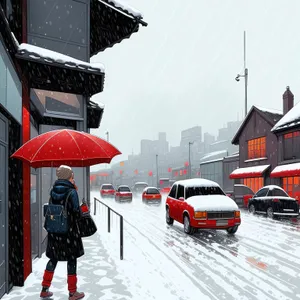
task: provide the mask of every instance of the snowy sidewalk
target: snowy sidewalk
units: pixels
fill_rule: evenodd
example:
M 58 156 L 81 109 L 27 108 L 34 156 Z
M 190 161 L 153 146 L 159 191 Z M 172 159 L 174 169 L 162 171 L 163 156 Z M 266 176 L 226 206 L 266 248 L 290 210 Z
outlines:
M 114 262 L 108 253 L 110 251 L 118 251 L 115 249 L 105 249 L 100 238 L 100 234 L 109 234 L 106 232 L 98 229 L 98 232 L 91 237 L 83 239 L 85 251 L 85 255 L 78 259 L 78 290 L 85 292 L 86 296 L 84 299 L 123 300 L 131 298 L 131 294 L 128 292 L 127 288 L 122 282 L 118 275 L 117 268 Z M 26 281 L 24 287 L 14 287 L 10 294 L 4 296 L 2 300 L 33 300 L 40 299 L 39 295 L 41 288 L 41 282 L 45 266 L 48 260 L 44 254 L 41 259 L 36 259 L 33 264 L 33 272 Z M 68 299 L 67 282 L 67 266 L 66 262 L 59 262 L 54 277 L 51 290 L 54 294 L 53 299 Z

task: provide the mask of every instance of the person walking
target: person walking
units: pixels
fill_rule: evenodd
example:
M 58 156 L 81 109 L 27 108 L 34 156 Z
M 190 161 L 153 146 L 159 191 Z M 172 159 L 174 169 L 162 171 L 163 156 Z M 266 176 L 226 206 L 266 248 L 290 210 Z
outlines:
M 46 251 L 46 255 L 49 259 L 44 272 L 42 284 L 42 290 L 40 294 L 40 298 L 48 298 L 54 295 L 49 290 L 58 261 L 67 261 L 67 265 L 68 279 L 67 279 L 69 295 L 69 300 L 76 300 L 84 298 L 85 294 L 77 291 L 77 259 L 85 254 L 82 241 L 78 227 L 75 220 L 81 217 L 80 210 L 79 200 L 74 179 L 74 174 L 72 170 L 69 166 L 61 165 L 56 171 L 57 178 L 50 193 L 50 195 L 53 204 L 65 205 L 67 200 L 67 212 L 69 228 L 67 234 L 48 233 L 48 237 Z

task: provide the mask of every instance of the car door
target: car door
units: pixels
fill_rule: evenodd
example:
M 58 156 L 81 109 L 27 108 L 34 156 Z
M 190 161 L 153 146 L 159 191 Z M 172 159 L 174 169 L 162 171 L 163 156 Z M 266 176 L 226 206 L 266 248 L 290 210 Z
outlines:
M 179 184 L 178 183 L 177 193 L 176 197 L 177 201 L 176 211 L 177 219 L 179 222 L 183 223 L 183 215 L 185 202 L 184 199 L 184 186 Z
M 267 188 L 263 188 L 259 190 L 254 197 L 254 201 L 253 201 L 255 208 L 256 212 L 258 212 L 265 213 L 266 211 L 265 207 L 268 200 L 269 199 L 265 197 L 267 196 L 269 189 Z
M 178 185 L 174 184 L 168 196 L 167 197 L 167 201 L 166 201 L 169 206 L 169 211 L 170 215 L 173 219 L 177 220 L 176 217 L 176 213 L 177 207 L 176 209 L 177 203 L 176 196 L 177 190 L 177 186 Z

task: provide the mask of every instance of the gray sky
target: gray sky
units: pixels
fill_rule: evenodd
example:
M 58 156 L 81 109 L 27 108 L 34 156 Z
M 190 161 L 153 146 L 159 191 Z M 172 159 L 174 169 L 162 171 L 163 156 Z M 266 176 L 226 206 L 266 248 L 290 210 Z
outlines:
M 200 124 L 205 132 L 217 134 L 217 129 L 223 126 L 226 122 L 242 118 L 244 111 L 244 85 L 243 78 L 239 83 L 234 81 L 236 74 L 243 71 L 243 31 L 247 30 L 247 66 L 249 70 L 249 79 L 248 108 L 255 104 L 268 108 L 282 109 L 282 94 L 288 84 L 295 96 L 295 104 L 300 100 L 300 20 L 299 16 L 300 0 L 185 0 L 123 0 L 143 13 L 145 21 L 149 23 L 148 27 L 140 27 L 139 32 L 132 35 L 131 38 L 94 57 L 91 61 L 104 63 L 106 70 L 104 92 L 97 95 L 94 99 L 105 104 L 105 110 L 100 129 L 91 132 L 105 138 L 106 129 L 110 132 L 110 141 L 122 151 L 123 155 L 115 158 L 113 162 L 125 159 L 132 151 L 140 153 L 140 139 L 155 139 L 159 131 L 167 131 L 167 138 L 172 146 L 179 145 L 181 130 Z

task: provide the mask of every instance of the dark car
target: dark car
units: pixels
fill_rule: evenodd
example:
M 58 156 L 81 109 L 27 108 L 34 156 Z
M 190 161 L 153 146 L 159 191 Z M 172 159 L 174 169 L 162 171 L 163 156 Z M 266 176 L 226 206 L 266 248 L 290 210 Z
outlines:
M 115 194 L 115 201 L 122 202 L 131 202 L 132 200 L 132 193 L 129 187 L 125 185 L 120 185 L 122 186 L 119 186 Z
M 248 205 L 248 209 L 250 213 L 254 213 L 265 214 L 270 218 L 279 217 L 297 217 L 299 214 L 299 207 L 298 203 L 295 199 L 290 197 L 281 187 L 273 185 L 269 185 L 271 186 L 266 186 L 262 188 L 249 200 Z
M 138 196 L 142 194 L 144 190 L 144 189 L 148 187 L 148 184 L 145 182 L 136 182 L 132 188 L 132 191 L 135 196 Z
M 248 201 L 253 197 L 254 193 L 252 190 L 252 189 L 245 185 L 241 184 L 235 184 L 234 186 L 234 190 L 232 191 L 228 191 L 226 192 L 227 196 L 231 197 L 236 203 L 239 207 L 242 207 L 247 208 L 248 206 Z

